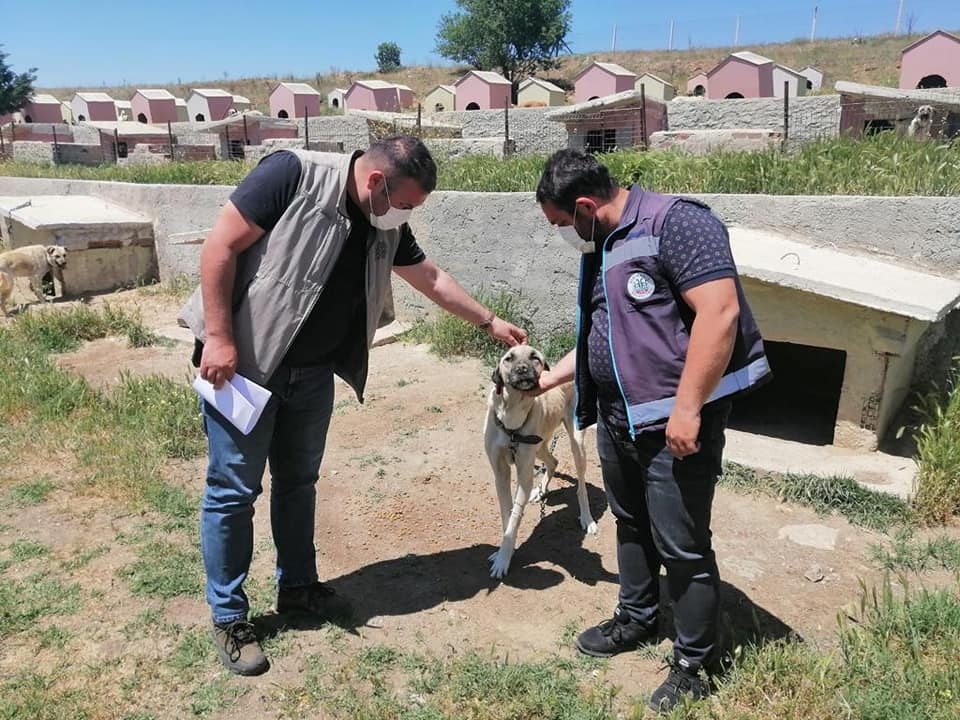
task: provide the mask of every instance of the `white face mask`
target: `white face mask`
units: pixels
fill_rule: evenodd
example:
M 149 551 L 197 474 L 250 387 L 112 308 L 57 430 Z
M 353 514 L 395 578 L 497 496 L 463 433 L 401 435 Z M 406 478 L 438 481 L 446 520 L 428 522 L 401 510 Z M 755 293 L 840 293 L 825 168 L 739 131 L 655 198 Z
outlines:
M 590 240 L 585 240 L 581 238 L 575 227 L 577 210 L 575 205 L 574 218 L 574 224 L 567 226 L 560 226 L 556 228 L 559 234 L 562 239 L 581 253 L 591 253 L 595 251 L 594 234 L 596 217 L 592 218 L 591 231 L 591 236 Z
M 384 230 L 389 230 L 398 228 L 404 223 L 408 221 L 412 213 L 412 209 L 402 209 L 393 207 L 390 201 L 389 193 L 385 180 L 384 187 L 388 204 L 388 209 L 383 215 L 377 215 L 373 212 L 372 193 L 370 197 L 370 223 L 376 228 Z

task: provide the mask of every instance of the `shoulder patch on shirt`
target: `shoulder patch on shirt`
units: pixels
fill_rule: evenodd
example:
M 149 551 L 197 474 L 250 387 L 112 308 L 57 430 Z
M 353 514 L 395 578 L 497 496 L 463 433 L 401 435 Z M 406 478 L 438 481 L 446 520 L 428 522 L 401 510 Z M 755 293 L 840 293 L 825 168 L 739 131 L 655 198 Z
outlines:
M 627 292 L 634 300 L 646 300 L 655 292 L 655 284 L 652 278 L 647 274 L 643 272 L 634 272 L 629 277 L 627 283 Z

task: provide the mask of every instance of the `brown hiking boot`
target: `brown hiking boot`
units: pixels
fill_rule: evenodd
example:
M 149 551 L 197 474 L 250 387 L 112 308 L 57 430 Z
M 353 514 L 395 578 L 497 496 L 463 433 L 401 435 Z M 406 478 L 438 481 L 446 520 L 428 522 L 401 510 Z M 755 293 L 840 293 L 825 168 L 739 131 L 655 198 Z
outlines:
M 230 623 L 222 624 L 212 623 L 211 632 L 222 664 L 233 673 L 246 676 L 252 676 L 264 673 L 269 667 L 269 663 L 260 647 L 252 624 L 241 619 Z
M 353 610 L 350 602 L 344 598 L 337 595 L 333 589 L 319 581 L 310 585 L 290 588 L 278 587 L 275 609 L 278 614 L 297 612 L 313 615 L 322 620 L 331 620 L 348 621 L 353 617 Z

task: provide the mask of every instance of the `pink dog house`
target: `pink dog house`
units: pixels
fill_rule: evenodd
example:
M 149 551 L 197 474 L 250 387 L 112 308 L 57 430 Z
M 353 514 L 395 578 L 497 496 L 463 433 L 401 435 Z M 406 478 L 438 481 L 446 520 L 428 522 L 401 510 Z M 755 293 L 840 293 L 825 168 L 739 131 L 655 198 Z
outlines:
M 688 79 L 686 87 L 688 96 L 706 96 L 708 84 L 707 74 L 698 68 L 695 74 Z
M 186 101 L 186 108 L 189 121 L 197 122 L 214 121 L 225 119 L 230 113 L 234 106 L 234 98 L 232 94 L 221 89 L 213 89 L 201 88 L 192 90 Z
M 774 97 L 773 77 L 774 61 L 750 51 L 744 51 L 731 54 L 707 73 L 707 98 L 712 99 L 728 99 Z
M 579 103 L 623 92 L 634 89 L 637 76 L 636 74 L 614 63 L 600 62 L 594 62 L 578 74 L 575 79 L 575 102 Z
M 408 86 L 400 84 L 396 85 L 398 91 L 400 106 L 405 109 L 412 107 L 416 104 L 415 94 L 413 90 Z
M 471 70 L 454 84 L 457 107 L 464 110 L 493 109 L 502 109 L 510 106 L 512 98 L 512 86 L 511 82 L 496 72 Z
M 960 37 L 942 30 L 938 30 L 911 44 L 902 51 L 900 82 L 900 89 L 922 89 L 960 86 Z
M 272 92 L 269 99 L 270 115 L 279 118 L 302 118 L 308 115 L 312 117 L 320 115 L 322 98 L 319 92 L 305 83 L 281 82 Z
M 60 101 L 53 96 L 48 94 L 37 94 L 30 98 L 21 110 L 24 122 L 29 123 L 50 123 L 54 124 L 63 123 L 63 115 L 61 110 Z
M 133 116 L 131 119 L 141 123 L 151 124 L 173 122 L 178 122 L 178 117 L 176 105 L 176 98 L 166 90 L 160 89 L 138 89 L 131 98 L 131 111 Z
M 388 112 L 401 112 L 402 108 L 397 85 L 379 80 L 359 80 L 353 82 L 344 96 L 344 105 L 349 110 L 366 110 Z
M 110 122 L 117 121 L 117 106 L 113 98 L 104 92 L 76 92 L 71 101 L 75 122 Z

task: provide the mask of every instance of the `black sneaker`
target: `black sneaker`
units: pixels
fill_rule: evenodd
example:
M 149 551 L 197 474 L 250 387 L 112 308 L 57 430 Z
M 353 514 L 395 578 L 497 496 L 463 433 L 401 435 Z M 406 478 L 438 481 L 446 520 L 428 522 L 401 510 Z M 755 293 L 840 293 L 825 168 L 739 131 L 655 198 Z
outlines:
M 657 631 L 630 619 L 624 611 L 618 605 L 612 618 L 582 632 L 576 639 L 575 645 L 580 652 L 595 657 L 608 657 L 621 652 L 633 650 L 643 644 L 657 641 Z
M 224 624 L 212 623 L 211 632 L 222 664 L 233 673 L 246 676 L 260 675 L 269 668 L 269 663 L 262 651 L 259 644 L 252 624 L 242 620 Z
M 351 603 L 343 597 L 337 595 L 333 589 L 322 583 L 316 582 L 310 585 L 290 588 L 278 588 L 275 609 L 278 614 L 297 612 L 309 614 L 324 620 L 338 620 L 345 621 L 351 619 L 353 614 Z
M 648 704 L 651 709 L 660 713 L 668 713 L 676 707 L 683 699 L 700 700 L 708 696 L 711 690 L 709 679 L 697 672 L 682 666 L 683 660 L 678 662 L 668 661 L 670 672 L 667 678 L 652 694 Z

